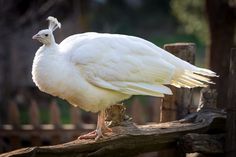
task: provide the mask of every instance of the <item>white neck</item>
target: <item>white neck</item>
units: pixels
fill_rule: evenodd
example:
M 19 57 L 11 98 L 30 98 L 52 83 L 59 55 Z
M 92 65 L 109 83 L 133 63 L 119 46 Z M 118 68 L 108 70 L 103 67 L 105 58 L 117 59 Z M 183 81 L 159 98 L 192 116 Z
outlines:
M 44 45 L 47 47 L 53 46 L 58 44 L 55 42 L 55 39 L 53 35 L 52 34 L 50 41 L 49 42 L 45 42 Z

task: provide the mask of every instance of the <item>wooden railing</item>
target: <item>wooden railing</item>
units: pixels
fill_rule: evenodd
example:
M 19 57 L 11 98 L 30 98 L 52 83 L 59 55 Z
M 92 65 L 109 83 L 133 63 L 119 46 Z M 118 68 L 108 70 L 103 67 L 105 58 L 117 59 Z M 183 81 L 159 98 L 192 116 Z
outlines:
M 40 105 L 34 100 L 32 100 L 29 106 L 28 112 L 29 124 L 21 124 L 20 120 L 22 115 L 18 105 L 13 101 L 8 104 L 7 113 L 7 117 L 5 121 L 0 124 L 0 153 L 11 150 L 27 146 L 32 146 L 49 145 L 61 143 L 73 140 L 75 140 L 78 136 L 95 128 L 95 124 L 96 120 L 93 118 L 88 118 L 93 120 L 88 123 L 83 121 L 84 118 L 82 114 L 80 109 L 75 107 L 71 106 L 69 111 L 70 119 L 70 124 L 63 124 L 61 121 L 61 111 L 56 101 L 53 101 L 48 105 L 50 122 L 49 124 L 42 124 L 40 115 L 44 115 L 40 111 Z M 134 98 L 127 110 L 128 110 L 134 122 L 138 124 L 144 124 L 148 122 L 159 122 L 160 112 L 160 107 L 161 99 L 155 98 L 145 98 L 148 104 L 145 109 L 141 103 L 139 98 Z M 90 113 L 86 113 L 86 117 L 90 116 Z
M 122 105 L 114 105 L 106 111 L 106 116 L 111 118 L 109 124 L 115 123 L 112 128 L 113 132 L 97 141 L 93 140 L 74 140 L 67 143 L 40 147 L 29 147 L 16 150 L 8 153 L 0 154 L 1 157 L 33 156 L 37 157 L 46 156 L 59 156 L 64 157 L 81 156 L 112 156 L 132 156 L 147 152 L 161 151 L 157 153 L 162 157 L 171 155 L 165 152 L 177 153 L 173 156 L 182 156 L 186 153 L 200 152 L 205 154 L 222 155 L 224 152 L 222 141 L 224 140 L 225 126 L 225 118 L 226 120 L 225 112 L 216 110 L 216 105 L 213 100 L 216 98 L 215 90 L 207 89 L 202 90 L 201 105 L 198 112 L 192 113 L 187 116 L 183 119 L 170 122 L 155 124 L 136 125 L 129 120 L 126 116 Z M 53 135 L 48 132 L 48 136 L 55 136 L 55 132 Z M 172 149 L 168 151 L 162 152 L 167 149 Z M 32 137 L 32 142 L 36 138 Z

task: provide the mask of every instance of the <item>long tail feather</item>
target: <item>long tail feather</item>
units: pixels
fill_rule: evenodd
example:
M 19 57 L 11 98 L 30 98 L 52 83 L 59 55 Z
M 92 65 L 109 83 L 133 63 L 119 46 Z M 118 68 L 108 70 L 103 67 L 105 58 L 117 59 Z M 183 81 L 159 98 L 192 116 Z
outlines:
M 202 68 L 194 67 L 194 69 L 190 71 L 191 70 L 186 70 L 181 74 L 176 77 L 172 80 L 171 84 L 179 88 L 182 87 L 190 88 L 199 87 L 205 87 L 209 85 L 207 84 L 214 84 L 209 77 L 218 77 L 215 72 L 212 71 L 207 69 Z

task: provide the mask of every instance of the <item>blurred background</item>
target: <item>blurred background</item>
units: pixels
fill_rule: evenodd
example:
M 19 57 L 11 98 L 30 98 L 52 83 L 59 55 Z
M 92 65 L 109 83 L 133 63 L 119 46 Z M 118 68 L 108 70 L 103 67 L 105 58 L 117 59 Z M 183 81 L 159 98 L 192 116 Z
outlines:
M 206 67 L 211 69 L 218 73 L 221 77 L 215 80 L 217 84 L 215 87 L 219 89 L 218 103 L 218 107 L 224 109 L 224 102 L 227 95 L 230 48 L 234 47 L 236 38 L 235 31 L 236 0 L 126 0 L 0 0 L 0 153 L 25 146 L 38 145 L 46 145 L 66 142 L 75 139 L 80 133 L 93 128 L 93 125 L 96 121 L 96 115 L 72 108 L 64 101 L 50 96 L 44 93 L 40 92 L 32 82 L 31 69 L 33 58 L 37 50 L 41 45 L 30 38 L 40 30 L 47 28 L 48 24 L 46 20 L 47 16 L 52 16 L 57 17 L 62 24 L 62 28 L 54 32 L 57 43 L 59 43 L 65 38 L 73 34 L 91 31 L 132 35 L 140 37 L 150 41 L 161 47 L 165 44 L 179 42 L 191 42 L 195 43 L 197 48 L 195 64 L 201 67 Z M 128 110 L 136 123 L 141 124 L 148 122 L 159 122 L 160 100 L 155 98 L 147 97 L 135 97 L 126 102 Z M 38 129 L 42 130 L 42 126 L 46 130 L 45 137 L 38 137 L 39 131 L 31 131 Z M 30 137 L 22 131 L 20 137 L 16 136 L 22 128 L 31 132 Z M 52 131 L 56 128 L 60 128 L 62 133 Z M 198 100 L 198 94 L 196 94 L 196 105 Z M 11 135 L 6 133 L 11 130 Z M 89 125 L 81 126 L 81 123 Z M 63 133 L 66 137 L 61 137 Z

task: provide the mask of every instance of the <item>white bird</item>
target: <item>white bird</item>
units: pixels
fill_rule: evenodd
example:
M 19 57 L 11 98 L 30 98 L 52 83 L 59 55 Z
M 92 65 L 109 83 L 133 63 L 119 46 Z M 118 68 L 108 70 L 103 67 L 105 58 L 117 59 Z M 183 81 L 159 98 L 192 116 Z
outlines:
M 137 37 L 117 34 L 96 33 L 92 32 L 72 35 L 65 39 L 59 44 L 56 43 L 53 35 L 53 31 L 62 26 L 55 17 L 48 17 L 49 23 L 49 28 L 40 31 L 31 38 L 39 40 L 43 45 L 37 51 L 33 63 L 32 72 L 33 80 L 40 90 L 66 100 L 74 106 L 79 107 L 87 111 L 95 112 L 99 112 L 98 117 L 98 121 L 96 130 L 86 135 L 80 136 L 80 139 L 94 138 L 98 139 L 111 130 L 105 126 L 104 119 L 105 113 L 105 109 L 110 106 L 129 98 L 133 95 L 147 95 L 159 97 L 163 97 L 164 94 L 171 95 L 171 90 L 165 86 L 169 84 L 178 87 L 185 87 L 189 88 L 198 87 L 205 87 L 208 83 L 212 83 L 208 77 L 216 77 L 215 72 L 207 69 L 197 67 L 186 62 L 178 58 L 148 41 Z

